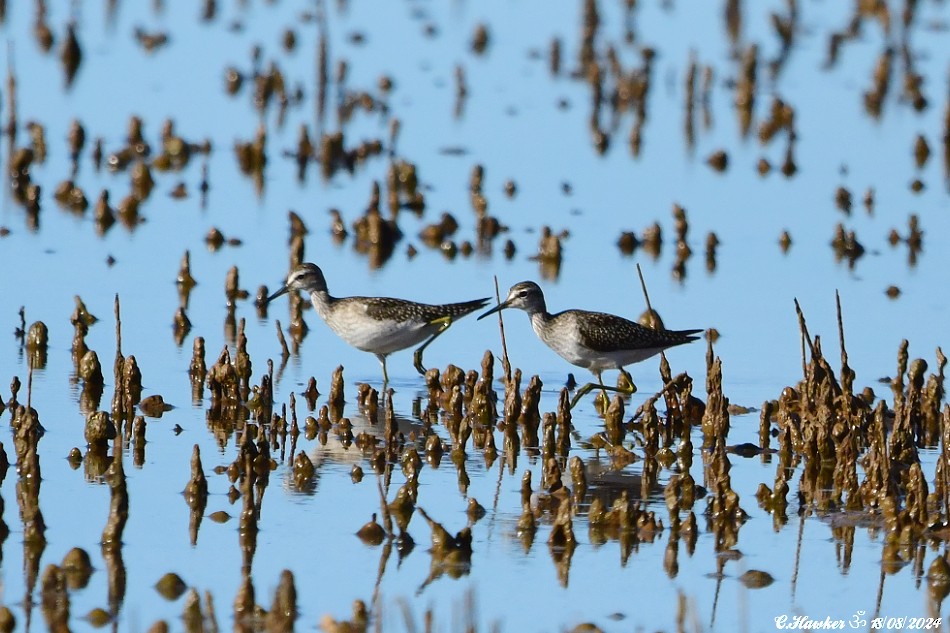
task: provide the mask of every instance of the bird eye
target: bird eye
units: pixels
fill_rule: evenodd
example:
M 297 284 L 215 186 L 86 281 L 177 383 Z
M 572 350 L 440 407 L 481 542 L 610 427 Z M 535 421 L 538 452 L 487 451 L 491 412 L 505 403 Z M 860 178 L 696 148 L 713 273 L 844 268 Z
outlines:
M 520 291 L 518 296 L 522 298 L 526 297 L 528 294 L 526 290 L 521 290 L 523 291 Z

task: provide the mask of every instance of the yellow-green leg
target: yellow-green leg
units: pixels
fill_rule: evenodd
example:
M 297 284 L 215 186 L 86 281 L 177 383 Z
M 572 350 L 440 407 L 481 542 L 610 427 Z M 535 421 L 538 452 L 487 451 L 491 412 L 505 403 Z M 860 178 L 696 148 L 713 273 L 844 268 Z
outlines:
M 421 375 L 425 375 L 426 369 L 422 364 L 423 350 L 429 345 L 451 325 L 452 321 L 451 317 L 444 317 L 431 323 L 438 326 L 437 331 L 418 348 L 414 351 L 414 367 Z
M 619 371 L 626 384 L 630 385 L 630 393 L 635 393 L 637 390 L 636 386 L 633 381 L 632 376 L 624 369 L 620 367 Z M 618 377 L 618 383 L 621 382 Z
M 377 357 L 381 364 L 382 368 L 383 377 L 384 383 L 382 384 L 387 385 L 388 383 L 388 376 L 386 359 L 386 355 L 380 354 L 376 354 Z
M 574 408 L 581 398 L 594 389 L 600 389 L 605 400 L 607 400 L 607 396 L 606 391 L 611 391 L 627 395 L 629 395 L 635 392 L 635 388 L 623 389 L 604 385 L 602 379 L 601 372 L 594 372 L 598 382 L 596 383 L 590 382 L 584 385 L 577 391 L 570 404 L 570 408 Z M 629 384 L 633 385 L 632 380 Z

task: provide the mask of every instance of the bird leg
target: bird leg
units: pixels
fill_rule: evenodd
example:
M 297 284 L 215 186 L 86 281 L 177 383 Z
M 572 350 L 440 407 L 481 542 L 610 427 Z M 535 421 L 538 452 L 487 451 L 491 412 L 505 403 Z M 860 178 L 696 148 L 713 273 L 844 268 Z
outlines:
M 382 367 L 383 379 L 383 384 L 387 385 L 389 380 L 388 376 L 386 360 L 386 355 L 382 354 L 375 354 L 380 362 Z
M 418 348 L 414 351 L 414 367 L 421 375 L 425 376 L 426 370 L 422 364 L 422 358 L 424 349 L 429 345 L 451 325 L 452 321 L 452 317 L 446 316 L 431 322 L 432 325 L 438 325 L 438 330 Z
M 628 392 L 631 394 L 636 392 L 637 388 L 630 374 L 624 369 L 620 367 L 620 375 L 618 378 L 618 385 L 622 391 Z
M 600 389 L 605 400 L 607 399 L 606 391 L 610 391 L 626 395 L 630 395 L 636 391 L 635 387 L 630 380 L 631 387 L 627 388 L 610 387 L 603 384 L 602 378 L 600 372 L 595 372 L 598 382 L 596 383 L 590 382 L 579 388 L 569 404 L 572 410 L 584 395 L 595 389 Z

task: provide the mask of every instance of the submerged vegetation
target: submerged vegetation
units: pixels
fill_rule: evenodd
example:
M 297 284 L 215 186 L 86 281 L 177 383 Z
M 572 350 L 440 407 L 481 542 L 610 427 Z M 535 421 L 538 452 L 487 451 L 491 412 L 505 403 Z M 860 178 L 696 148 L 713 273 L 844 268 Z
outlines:
M 467 496 L 473 459 L 517 477 L 522 459 L 540 464 L 540 480 L 534 483 L 531 467 L 520 474 L 521 513 L 513 532 L 528 553 L 541 529 L 562 586 L 567 586 L 580 530 L 591 544 L 619 543 L 621 565 L 642 545 L 666 540 L 663 568 L 671 579 L 678 575 L 680 549 L 692 557 L 700 533 L 711 535 L 721 566 L 742 556 L 736 548 L 748 514 L 730 476 L 733 458 L 754 457 L 776 465 L 773 484 L 760 483 L 754 497 L 780 531 L 793 513 L 827 519 L 846 550 L 841 563 L 847 570 L 858 526 L 881 533 L 885 572 L 912 564 L 916 578 L 926 578 L 933 615 L 950 591 L 950 566 L 943 555 L 927 556 L 927 550 L 950 536 L 948 449 L 950 406 L 944 403 L 944 354 L 937 348 L 935 374 L 922 359 L 909 360 L 906 340 L 898 351 L 897 374 L 890 380 L 891 404 L 867 387 L 856 392 L 856 374 L 849 365 L 839 305 L 840 366 L 836 372 L 822 353 L 821 337 L 811 335 L 799 309 L 803 378 L 761 406 L 758 443 L 729 444 L 733 407 L 723 389 L 723 365 L 708 342 L 705 402 L 693 395 L 693 380 L 686 372 L 673 376 L 665 356 L 660 364 L 664 388 L 644 400 L 630 416 L 623 396 L 597 397 L 604 429 L 585 438 L 572 423 L 569 388 L 561 388 L 556 411 L 541 409 L 542 382 L 534 375 L 523 388 L 520 368 L 495 381 L 495 357 L 486 350 L 480 370 L 430 369 L 425 376 L 427 396 L 417 401 L 417 421 L 407 434 L 395 417 L 392 389 L 380 394 L 370 384 L 358 384 L 354 412 L 366 421 L 357 434 L 348 416 L 342 366 L 335 369 L 324 405 L 312 379 L 302 397 L 307 416 L 302 425 L 294 392 L 282 403 L 273 396 L 273 364 L 251 385 L 250 359 L 240 343 L 234 360 L 226 347 L 207 371 L 199 338 L 191 362 L 192 392 L 219 447 L 235 447 L 233 462 L 215 468 L 215 475 L 227 478 L 231 503 L 239 502 L 238 534 L 243 576 L 232 614 L 235 630 L 291 630 L 298 615 L 293 571 L 283 571 L 270 608 L 257 604 L 252 571 L 261 523 L 268 522 L 263 500 L 275 470 L 286 469 L 294 489 L 312 491 L 318 471 L 306 447 L 326 447 L 332 441 L 363 456 L 351 471 L 352 482 L 379 488 L 379 510 L 354 534 L 368 547 L 381 547 L 380 575 L 394 548 L 401 561 L 417 547 L 409 525 L 417 512 L 431 531 L 430 574 L 419 589 L 444 576 L 458 578 L 467 575 L 477 555 L 471 528 L 490 511 L 468 496 L 468 525 L 453 535 L 428 511 L 420 483 L 447 458 L 455 470 L 460 493 Z M 73 352 L 81 354 L 86 448 L 70 451 L 70 464 L 109 486 L 110 502 L 100 545 L 107 565 L 110 603 L 87 618 L 111 622 L 120 617 L 125 579 L 122 535 L 130 513 L 130 496 L 121 456 L 129 453 L 137 469 L 145 462 L 147 423 L 137 409 L 154 418 L 167 410 L 141 399 L 143 377 L 133 355 L 123 356 L 119 300 L 115 302 L 116 338 L 112 399 L 103 403 L 103 376 L 94 352 L 83 343 L 93 318 L 78 297 Z M 90 582 L 89 554 L 77 548 L 60 564 L 39 565 L 48 541 L 40 500 L 40 442 L 45 432 L 27 384 L 26 402 L 20 401 L 22 384 L 15 376 L 6 404 L 13 436 L 28 592 L 38 585 L 41 611 L 49 628 L 67 627 L 70 619 L 70 592 Z M 208 502 L 208 481 L 196 443 L 183 496 L 190 510 L 189 539 L 195 547 Z M 188 630 L 218 630 L 218 619 L 210 592 L 203 599 L 193 587 L 185 598 L 182 616 Z M 352 620 L 341 622 L 326 614 L 320 624 L 327 631 L 366 631 L 383 605 L 355 600 Z M 621 472 L 636 464 L 639 487 L 594 485 L 585 452 L 594 463 L 607 459 L 607 470 Z M 774 581 L 766 570 L 749 570 L 740 579 L 747 587 L 766 587 Z M 181 595 L 188 585 L 162 578 L 160 592 Z M 665 513 L 647 503 L 658 491 L 666 505 Z M 925 450 L 938 451 L 933 468 L 920 460 Z M 702 459 L 702 482 L 693 479 L 694 458 Z M 34 356 L 41 350 L 36 341 L 24 343 Z M 228 513 L 213 513 L 212 520 L 228 520 Z M 9 459 L 0 451 L 4 476 Z M 365 481 L 364 465 L 375 477 Z M 46 330 L 37 322 L 29 332 Z

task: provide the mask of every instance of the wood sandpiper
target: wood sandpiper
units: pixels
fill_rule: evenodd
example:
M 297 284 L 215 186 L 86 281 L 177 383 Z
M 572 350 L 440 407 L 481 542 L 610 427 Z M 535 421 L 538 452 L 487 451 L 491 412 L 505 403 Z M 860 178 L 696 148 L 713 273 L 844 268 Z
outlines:
M 414 367 L 423 375 L 426 371 L 422 364 L 422 355 L 425 348 L 457 319 L 484 307 L 489 302 L 488 298 L 452 304 L 430 305 L 401 299 L 381 297 L 355 297 L 337 298 L 329 294 L 325 278 L 320 268 L 313 263 L 303 263 L 294 268 L 288 276 L 284 286 L 266 299 L 268 303 L 289 291 L 300 290 L 308 293 L 316 311 L 336 335 L 355 348 L 375 354 L 382 365 L 384 383 L 388 383 L 386 359 L 389 354 L 424 342 L 414 353 Z
M 603 384 L 601 373 L 606 369 L 622 369 L 626 365 L 642 361 L 670 347 L 697 340 L 698 329 L 676 331 L 653 329 L 611 314 L 578 310 L 567 310 L 553 315 L 547 312 L 542 290 L 535 282 L 525 281 L 512 286 L 505 301 L 479 316 L 478 320 L 507 308 L 519 308 L 528 314 L 534 332 L 546 345 L 571 364 L 588 369 L 597 377 L 598 384 L 589 383 L 581 388 L 574 397 L 571 407 L 585 394 L 594 388 L 623 391 Z

